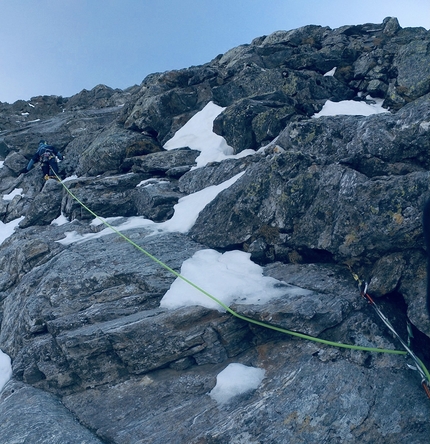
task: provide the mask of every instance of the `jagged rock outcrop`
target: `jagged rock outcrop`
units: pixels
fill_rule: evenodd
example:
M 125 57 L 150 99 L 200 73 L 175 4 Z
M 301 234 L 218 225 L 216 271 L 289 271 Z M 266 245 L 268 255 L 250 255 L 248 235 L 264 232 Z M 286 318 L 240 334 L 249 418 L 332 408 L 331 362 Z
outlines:
M 0 348 L 12 358 L 13 377 L 0 394 L 0 434 L 12 442 L 196 443 L 361 442 L 424 443 L 430 434 L 430 403 L 421 387 L 418 373 L 410 370 L 402 356 L 331 347 L 284 335 L 210 308 L 198 306 L 169 309 L 159 304 L 176 276 L 115 234 L 100 236 L 104 226 L 90 222 L 93 217 L 57 181 L 42 182 L 38 168 L 19 176 L 41 137 L 54 144 L 66 155 L 59 172 L 71 192 L 100 217 L 113 217 L 113 227 L 138 215 L 150 219 L 147 225 L 126 230 L 125 235 L 176 272 L 196 253 L 211 247 L 219 252 L 242 250 L 263 267 L 264 275 L 277 279 L 282 297 L 258 305 L 236 302 L 231 306 L 239 315 L 331 341 L 393 350 L 400 347 L 361 295 L 351 271 L 370 284 L 369 290 L 399 333 L 407 339 L 407 320 L 413 333 L 412 347 L 429 368 L 430 320 L 425 310 L 426 262 L 421 223 L 422 208 L 430 195 L 429 179 L 430 79 L 430 33 L 422 28 L 401 28 L 395 18 L 386 18 L 383 23 L 331 28 L 316 26 L 277 32 L 233 49 L 202 66 L 149 75 L 142 84 L 121 92 L 101 85 L 68 98 L 41 97 L 0 106 L 0 191 L 3 196 L 20 189 L 13 198 L 0 200 L 0 221 L 5 224 L 24 216 L 14 234 L 0 245 Z M 211 100 L 226 109 L 214 120 L 213 130 L 225 138 L 236 154 L 251 148 L 254 154 L 194 168 L 200 151 L 186 147 L 166 151 L 164 143 Z M 217 195 L 200 213 L 188 233 L 162 233 L 149 227 L 169 220 L 179 199 L 239 175 L 235 183 Z M 243 394 L 220 406 L 208 393 L 215 387 L 217 374 L 233 361 L 265 370 L 265 378 L 257 389 Z M 340 116 L 312 118 L 328 100 L 370 101 L 380 98 L 388 112 L 369 116 Z M 60 242 L 74 237 L 82 242 Z M 289 292 L 291 284 L 301 291 Z M 67 223 L 57 221 L 61 214 Z

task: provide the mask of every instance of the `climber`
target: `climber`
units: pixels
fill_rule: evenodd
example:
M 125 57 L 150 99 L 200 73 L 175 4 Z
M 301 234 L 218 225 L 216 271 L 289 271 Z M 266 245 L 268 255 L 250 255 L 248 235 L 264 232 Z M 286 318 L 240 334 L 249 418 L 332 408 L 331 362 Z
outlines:
M 430 317 L 430 198 L 425 205 L 423 212 L 423 229 L 425 242 L 427 253 L 427 310 Z
M 53 177 L 49 174 L 51 169 L 58 176 L 58 167 L 57 158 L 63 161 L 63 156 L 54 146 L 48 145 L 44 139 L 39 142 L 38 148 L 36 152 L 32 158 L 28 163 L 27 167 L 22 169 L 19 173 L 27 173 L 33 167 L 34 163 L 41 162 L 42 171 L 45 181 Z

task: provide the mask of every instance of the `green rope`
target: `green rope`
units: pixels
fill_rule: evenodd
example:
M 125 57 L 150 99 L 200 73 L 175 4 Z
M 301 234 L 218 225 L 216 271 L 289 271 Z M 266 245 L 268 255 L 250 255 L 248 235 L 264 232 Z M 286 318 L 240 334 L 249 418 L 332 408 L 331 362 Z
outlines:
M 157 258 L 144 249 L 96 214 L 89 208 L 78 198 L 70 190 L 61 180 L 57 175 L 58 179 L 70 196 L 75 200 L 86 210 L 105 225 L 156 263 L 200 292 L 214 301 L 234 317 L 255 325 L 303 339 L 335 347 L 353 350 L 401 355 L 408 355 L 406 351 L 400 350 L 369 347 L 340 343 L 322 339 L 301 333 L 293 331 L 250 318 L 240 314 L 235 311 L 218 299 L 179 273 Z M 423 362 L 419 360 L 420 365 L 427 378 L 427 384 L 430 384 L 430 374 Z
M 134 242 L 102 218 L 100 217 L 84 204 L 78 197 L 74 195 L 66 185 L 60 179 L 60 182 L 71 197 L 75 200 L 86 210 L 105 225 L 156 263 L 200 292 L 214 301 L 230 314 L 237 318 L 250 323 L 279 332 L 304 339 L 332 346 L 355 350 L 403 355 L 407 354 L 407 351 L 368 347 L 362 346 L 339 343 L 318 338 L 312 336 L 297 332 L 256 320 L 240 314 L 235 311 L 218 299 L 176 271 L 150 253 L 139 245 Z

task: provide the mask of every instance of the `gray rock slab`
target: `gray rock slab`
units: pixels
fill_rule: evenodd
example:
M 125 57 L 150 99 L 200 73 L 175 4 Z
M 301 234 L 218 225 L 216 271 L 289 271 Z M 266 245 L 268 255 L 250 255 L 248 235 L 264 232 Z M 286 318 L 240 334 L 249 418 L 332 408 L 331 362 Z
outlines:
M 238 358 L 242 363 L 264 369 L 266 373 L 262 384 L 255 390 L 232 398 L 227 404 L 220 405 L 208 395 L 216 382 L 216 376 L 227 364 L 194 368 L 181 373 L 171 370 L 161 370 L 121 384 L 75 394 L 62 399 L 66 406 L 95 430 L 99 436 L 118 444 L 142 442 L 155 444 L 169 442 L 210 443 L 240 442 L 255 443 L 287 442 L 292 443 L 315 442 L 353 442 L 359 440 L 366 443 L 380 442 L 415 443 L 425 442 L 430 431 L 428 420 L 430 405 L 426 396 L 413 372 L 399 369 L 394 372 L 388 367 L 396 358 L 377 357 L 373 368 L 364 368 L 352 360 L 348 352 L 339 352 L 322 348 L 312 344 L 288 340 L 260 346 L 253 352 Z
M 94 434 L 77 420 L 75 416 L 64 406 L 58 398 L 48 393 L 17 381 L 10 380 L 0 394 L 0 441 L 5 444 L 20 444 L 24 443 L 41 444 L 99 444 L 103 442 Z

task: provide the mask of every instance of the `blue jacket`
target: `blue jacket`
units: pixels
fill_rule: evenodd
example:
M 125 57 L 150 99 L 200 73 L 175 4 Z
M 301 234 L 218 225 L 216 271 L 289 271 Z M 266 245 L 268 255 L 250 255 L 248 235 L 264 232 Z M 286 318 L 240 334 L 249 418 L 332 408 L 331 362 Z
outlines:
M 60 160 L 64 159 L 62 155 L 55 147 L 42 142 L 40 142 L 38 148 L 36 152 L 26 167 L 27 171 L 30 171 L 34 164 L 35 163 L 39 161 L 43 156 L 46 153 L 52 153 L 52 157 L 57 156 Z

